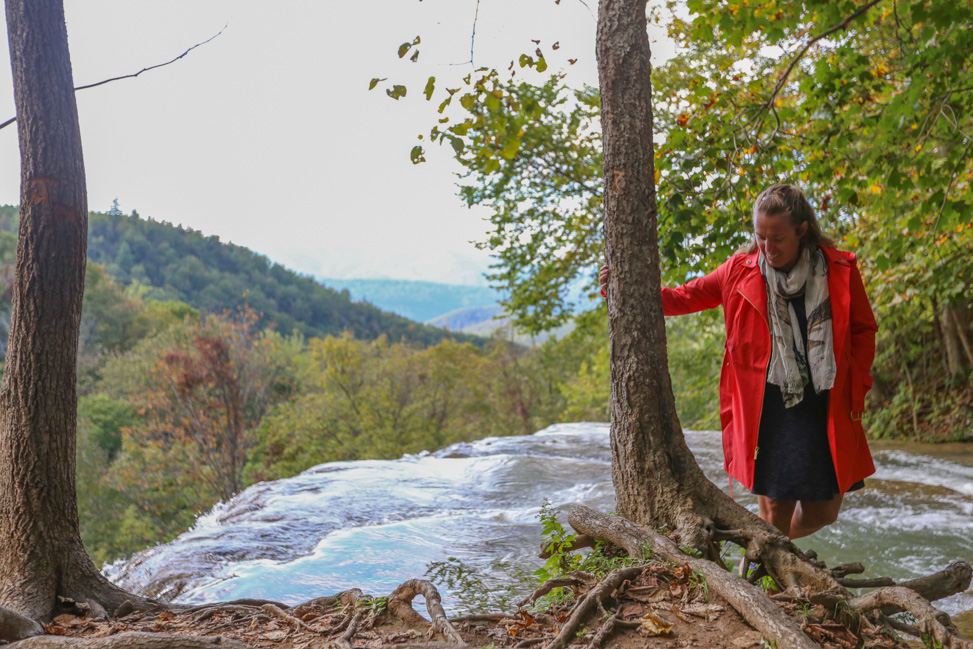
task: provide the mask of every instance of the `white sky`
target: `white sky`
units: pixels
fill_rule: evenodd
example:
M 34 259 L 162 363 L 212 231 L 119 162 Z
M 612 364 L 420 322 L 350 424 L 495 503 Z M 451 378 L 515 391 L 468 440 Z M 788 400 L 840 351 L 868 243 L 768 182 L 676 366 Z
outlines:
M 116 196 L 122 210 L 190 227 L 252 249 L 298 272 L 330 277 L 385 277 L 478 284 L 489 260 L 469 243 L 486 232 L 485 213 L 467 210 L 456 196 L 455 171 L 445 148 L 427 146 L 427 164 L 413 166 L 408 151 L 434 123 L 438 95 L 428 104 L 420 93 L 427 77 L 435 74 L 438 86 L 469 73 L 470 37 L 477 0 L 164 0 L 65 0 L 75 85 L 87 84 L 164 62 L 227 26 L 220 37 L 166 68 L 78 93 L 90 210 L 107 211 Z M 523 51 L 532 52 L 537 38 L 554 69 L 568 57 L 579 59 L 567 78 L 574 85 L 597 83 L 594 43 L 596 0 L 561 0 L 481 0 L 476 31 L 475 64 L 505 67 Z M 0 129 L 0 203 L 19 203 L 19 166 L 16 127 Z M 7 50 L 0 47 L 0 121 L 14 115 Z M 409 81 L 409 96 L 395 103 L 380 90 L 367 91 L 372 76 Z M 421 34 L 419 64 L 396 58 L 397 46 Z

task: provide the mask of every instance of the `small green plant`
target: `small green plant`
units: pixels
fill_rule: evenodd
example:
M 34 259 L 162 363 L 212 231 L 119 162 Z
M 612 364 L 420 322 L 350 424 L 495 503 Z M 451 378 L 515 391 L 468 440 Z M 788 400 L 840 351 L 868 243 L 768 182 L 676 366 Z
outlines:
M 370 610 L 374 612 L 380 612 L 386 610 L 388 606 L 388 596 L 383 596 L 379 597 L 374 597 L 364 601 L 364 605 Z
M 768 649 L 777 649 L 777 645 L 776 640 L 769 641 L 765 638 L 761 638 L 761 647 Z
M 542 526 L 542 536 L 546 551 L 549 555 L 545 565 L 534 573 L 542 583 L 551 579 L 556 578 L 574 569 L 569 558 L 570 548 L 577 538 L 577 534 L 569 533 L 557 519 L 557 513 L 552 506 L 549 500 L 545 499 L 538 516 Z
M 680 545 L 679 548 L 683 553 L 689 556 L 696 558 L 703 558 L 703 553 L 697 549 L 693 547 L 685 545 Z
M 467 613 L 473 613 L 511 609 L 522 592 L 533 587 L 533 580 L 520 571 L 504 564 L 495 565 L 503 574 L 505 578 L 499 579 L 489 576 L 453 557 L 449 557 L 446 561 L 434 562 L 427 565 L 426 576 L 435 583 L 444 585 L 459 604 L 458 609 Z
M 707 579 L 705 573 L 701 570 L 692 572 L 688 580 L 689 585 L 693 588 L 699 588 L 703 589 L 705 596 L 705 601 L 709 601 L 709 592 Z
M 940 642 L 935 640 L 931 634 L 922 633 L 920 639 L 924 646 L 930 649 L 943 649 L 943 644 Z

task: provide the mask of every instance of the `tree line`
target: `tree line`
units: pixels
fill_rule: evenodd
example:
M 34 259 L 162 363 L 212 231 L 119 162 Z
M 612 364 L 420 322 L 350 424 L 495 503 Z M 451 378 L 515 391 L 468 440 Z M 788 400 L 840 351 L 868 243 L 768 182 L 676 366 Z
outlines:
M 88 260 L 103 266 L 109 275 L 138 295 L 160 301 L 173 300 L 182 301 L 206 312 L 237 309 L 245 305 L 259 314 L 261 324 L 273 323 L 282 332 L 296 331 L 308 337 L 334 335 L 349 331 L 359 338 L 373 338 L 383 334 L 426 344 L 438 342 L 447 336 L 463 338 L 382 310 L 368 303 L 351 301 L 348 291 L 339 291 L 323 286 L 310 277 L 293 272 L 244 247 L 222 242 L 215 236 L 206 236 L 195 230 L 140 217 L 136 211 L 123 215 L 117 207 L 106 213 L 89 212 Z M 19 222 L 17 206 L 0 206 L 0 232 L 16 233 Z

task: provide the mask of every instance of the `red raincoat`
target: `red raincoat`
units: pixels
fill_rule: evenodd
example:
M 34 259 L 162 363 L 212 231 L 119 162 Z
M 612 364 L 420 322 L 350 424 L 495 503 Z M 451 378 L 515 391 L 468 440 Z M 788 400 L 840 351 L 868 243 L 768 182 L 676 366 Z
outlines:
M 723 432 L 724 466 L 730 475 L 752 491 L 760 420 L 771 348 L 767 289 L 757 261 L 758 253 L 734 255 L 712 273 L 677 288 L 662 288 L 664 315 L 683 315 L 723 305 L 727 337 L 720 384 L 720 413 Z M 875 472 L 861 423 L 865 395 L 872 383 L 870 372 L 875 352 L 876 323 L 853 254 L 830 248 L 822 248 L 829 267 L 828 282 L 832 309 L 833 343 L 837 372 L 829 403 L 828 435 L 839 488 L 844 494 L 854 483 Z

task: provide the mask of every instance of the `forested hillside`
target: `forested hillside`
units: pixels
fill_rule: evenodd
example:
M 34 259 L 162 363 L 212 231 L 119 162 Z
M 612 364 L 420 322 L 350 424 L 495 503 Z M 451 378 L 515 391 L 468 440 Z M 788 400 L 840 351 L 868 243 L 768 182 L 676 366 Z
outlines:
M 299 275 L 244 247 L 222 242 L 215 236 L 206 237 L 200 232 L 140 217 L 136 213 L 126 216 L 117 211 L 107 214 L 89 213 L 88 260 L 104 266 L 110 276 L 120 284 L 134 286 L 139 295 L 159 300 L 178 300 L 204 312 L 234 310 L 244 305 L 261 315 L 261 324 L 274 323 L 278 330 L 286 334 L 296 331 L 309 338 L 348 332 L 359 338 L 372 339 L 384 334 L 395 341 L 402 339 L 423 344 L 432 344 L 445 338 L 463 337 L 419 324 L 366 303 L 352 302 L 348 291 L 338 291 L 323 286 L 311 278 Z M 18 222 L 17 206 L 0 206 L 0 231 L 16 233 Z

